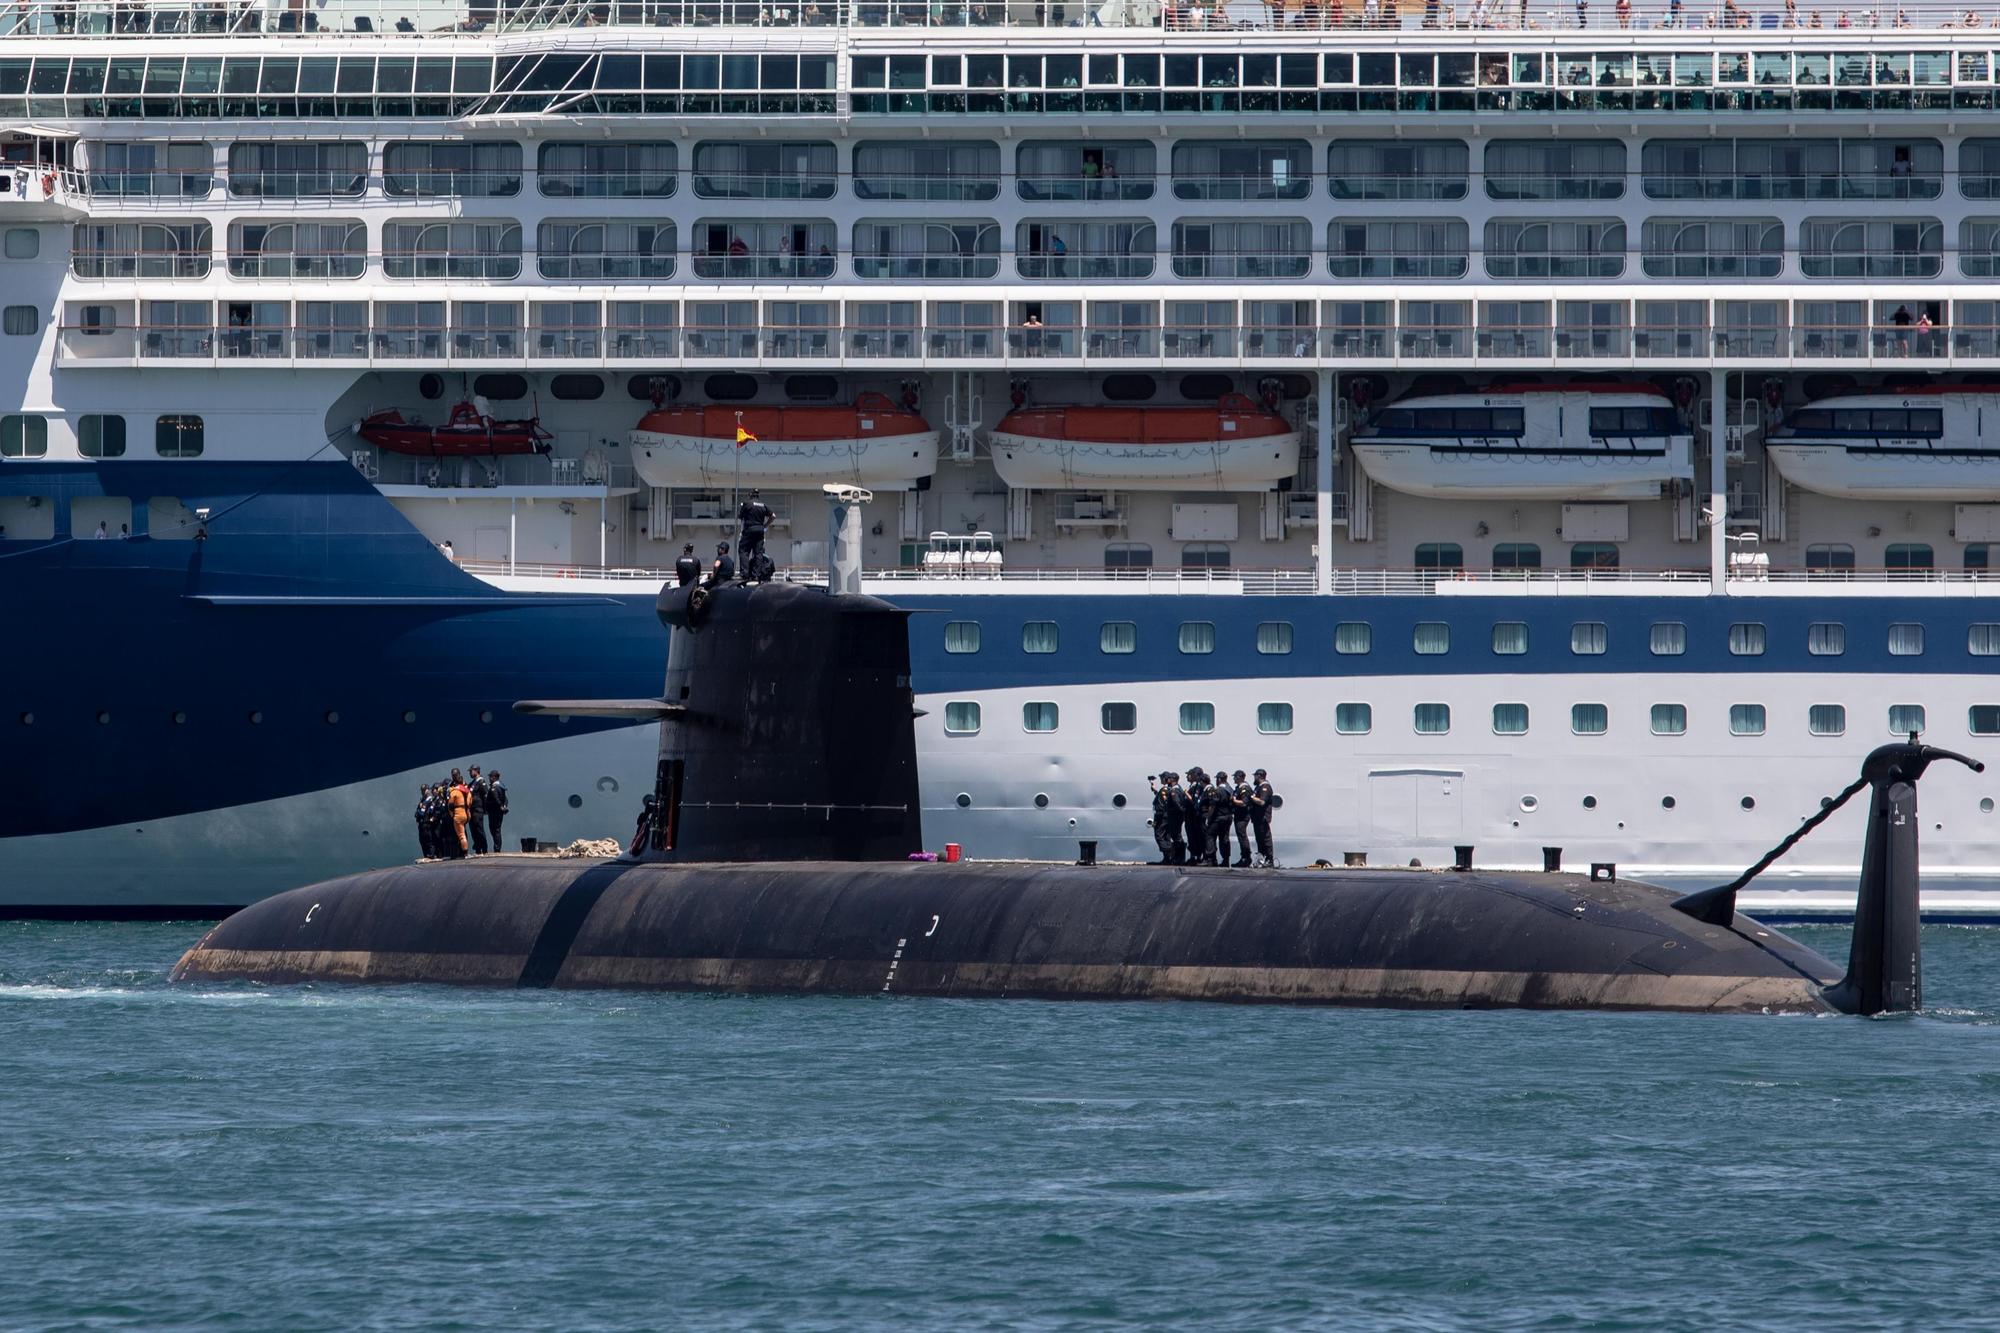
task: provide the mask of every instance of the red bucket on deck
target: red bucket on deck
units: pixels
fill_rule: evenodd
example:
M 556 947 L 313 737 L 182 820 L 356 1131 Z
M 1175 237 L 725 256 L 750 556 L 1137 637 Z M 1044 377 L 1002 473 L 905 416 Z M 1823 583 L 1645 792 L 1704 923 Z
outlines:
M 956 843 L 945 843 L 942 859 L 946 862 L 951 863 L 959 862 L 961 856 L 961 845 Z

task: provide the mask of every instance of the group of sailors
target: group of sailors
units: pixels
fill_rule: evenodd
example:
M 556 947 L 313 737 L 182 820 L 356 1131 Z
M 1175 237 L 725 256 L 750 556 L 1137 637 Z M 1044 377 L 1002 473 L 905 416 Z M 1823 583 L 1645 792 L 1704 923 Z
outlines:
M 717 544 L 715 557 L 706 571 L 708 586 L 718 586 L 736 580 L 739 569 L 746 580 L 764 582 L 770 579 L 775 568 L 765 552 L 766 533 L 773 520 L 773 511 L 763 502 L 757 489 L 753 489 L 739 508 L 737 555 L 732 559 L 729 543 L 724 541 Z M 686 543 L 676 565 L 677 586 L 687 587 L 701 581 L 705 572 L 692 544 Z
M 1170 770 L 1148 780 L 1153 794 L 1152 830 L 1161 855 L 1160 865 L 1202 864 L 1248 868 L 1253 866 L 1251 836 L 1254 832 L 1256 852 L 1255 867 L 1276 867 L 1272 833 L 1272 814 L 1282 803 L 1260 767 L 1248 780 L 1243 770 L 1218 769 L 1213 778 L 1196 766 L 1183 776 Z M 1229 849 L 1232 828 L 1239 851 L 1238 859 L 1231 863 Z
M 503 850 L 502 825 L 509 811 L 508 794 L 498 769 L 484 775 L 479 765 L 472 765 L 469 780 L 454 767 L 447 781 L 421 786 L 415 816 L 422 855 L 425 859 L 453 859 Z

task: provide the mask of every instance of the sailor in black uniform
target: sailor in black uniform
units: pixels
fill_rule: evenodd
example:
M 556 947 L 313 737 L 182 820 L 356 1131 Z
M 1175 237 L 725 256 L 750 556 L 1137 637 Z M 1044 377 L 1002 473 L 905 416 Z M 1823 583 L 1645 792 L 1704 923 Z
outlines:
M 472 855 L 482 855 L 488 852 L 485 821 L 487 810 L 488 788 L 479 766 L 474 765 L 469 768 L 469 781 L 468 830 Z
M 762 581 L 766 572 L 762 569 L 766 531 L 773 517 L 771 509 L 761 501 L 759 490 L 753 488 L 739 509 L 737 517 L 739 525 L 738 562 L 745 579 Z
M 420 786 L 419 797 L 415 812 L 415 820 L 420 846 L 420 854 L 423 859 L 431 859 L 434 854 L 431 827 L 430 790 L 428 786 Z
M 1207 784 L 1203 771 L 1197 766 L 1188 771 L 1186 783 L 1179 791 L 1188 863 L 1199 864 L 1206 860 L 1206 826 L 1203 802 Z
M 1255 834 L 1259 866 L 1276 867 L 1273 845 L 1271 821 L 1276 799 L 1272 786 L 1267 780 L 1266 771 L 1260 768 L 1254 774 L 1254 784 L 1250 800 L 1251 822 Z
M 1149 778 L 1153 801 L 1152 830 L 1161 859 L 1158 864 L 1173 864 L 1172 848 L 1173 842 L 1171 830 L 1173 821 L 1171 792 L 1169 782 L 1172 775 L 1163 771 L 1157 778 Z
M 736 574 L 736 566 L 730 554 L 727 542 L 720 542 L 717 547 L 717 554 L 710 571 L 709 587 L 719 587 L 733 580 Z
M 647 850 L 652 837 L 658 801 L 655 794 L 647 793 L 643 798 L 641 811 L 638 818 L 633 839 L 628 848 L 628 855 L 638 857 Z
M 1249 835 L 1250 810 L 1249 799 L 1253 789 L 1249 783 L 1245 771 L 1236 769 L 1233 774 L 1232 822 L 1239 855 L 1234 865 L 1237 869 L 1252 866 L 1251 842 Z
M 500 770 L 494 770 L 488 775 L 486 805 L 487 821 L 490 828 L 492 848 L 495 852 L 505 851 L 502 841 L 502 822 L 509 810 L 507 799 L 507 791 L 501 780 Z
M 682 553 L 675 566 L 677 585 L 681 587 L 687 587 L 698 582 L 701 574 L 701 566 L 692 543 L 686 543 Z
M 1230 785 L 1228 770 L 1219 768 L 1210 787 L 1210 801 L 1208 815 L 1209 863 L 1220 866 L 1230 866 L 1229 835 L 1233 814 L 1234 788 Z

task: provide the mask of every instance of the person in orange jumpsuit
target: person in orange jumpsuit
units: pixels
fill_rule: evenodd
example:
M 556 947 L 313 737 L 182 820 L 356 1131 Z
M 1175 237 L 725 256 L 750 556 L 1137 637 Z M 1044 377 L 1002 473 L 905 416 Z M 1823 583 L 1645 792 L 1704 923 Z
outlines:
M 449 798 L 454 830 L 458 848 L 457 855 L 461 857 L 467 855 L 469 848 L 467 829 L 470 815 L 470 790 L 458 769 L 454 768 L 450 775 Z

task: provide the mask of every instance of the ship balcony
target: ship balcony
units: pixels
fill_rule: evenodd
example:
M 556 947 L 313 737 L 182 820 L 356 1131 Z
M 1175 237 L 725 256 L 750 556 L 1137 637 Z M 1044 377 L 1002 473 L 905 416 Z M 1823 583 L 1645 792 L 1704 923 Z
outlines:
M 0 134 L 0 192 L 0 223 L 61 222 L 81 220 L 88 215 L 89 195 L 87 178 L 80 171 L 35 160 L 29 151 L 16 160 L 14 150 L 27 148 L 17 133 Z

